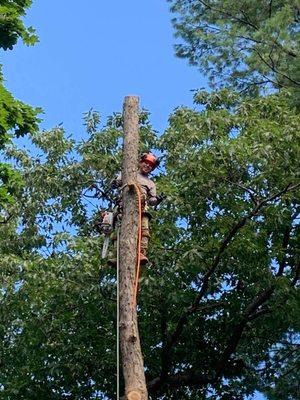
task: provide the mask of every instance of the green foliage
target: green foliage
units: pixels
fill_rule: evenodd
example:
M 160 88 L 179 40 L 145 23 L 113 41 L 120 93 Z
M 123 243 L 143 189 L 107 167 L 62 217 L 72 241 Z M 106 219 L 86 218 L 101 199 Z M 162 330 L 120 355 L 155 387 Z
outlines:
M 16 193 L 22 186 L 22 180 L 20 174 L 15 171 L 9 164 L 0 163 L 0 210 L 7 205 L 13 203 L 13 197 Z
M 149 256 L 151 263 L 142 270 L 139 299 L 139 324 L 150 399 L 241 399 L 257 390 L 265 392 L 269 399 L 297 399 L 299 331 L 299 294 L 297 290 L 299 279 L 299 115 L 291 104 L 298 104 L 299 56 L 297 23 L 299 7 L 297 2 L 267 1 L 253 2 L 173 0 L 172 7 L 178 18 L 174 22 L 178 34 L 186 43 L 177 48 L 178 55 L 188 58 L 210 75 L 213 84 L 218 84 L 216 78 L 254 94 L 259 87 L 266 84 L 275 88 L 287 87 L 289 91 L 254 99 L 226 89 L 210 93 L 200 91 L 195 94 L 195 109 L 179 108 L 170 116 L 168 130 L 158 139 L 144 110 L 140 113 L 141 152 L 152 149 L 163 154 L 164 163 L 156 178 L 158 190 L 168 195 L 151 221 L 152 235 Z M 116 394 L 116 271 L 106 267 L 100 255 L 103 238 L 94 230 L 94 222 L 111 197 L 110 182 L 120 169 L 122 152 L 122 114 L 114 113 L 103 125 L 98 113 L 91 110 L 83 116 L 89 140 L 78 143 L 66 135 L 62 126 L 37 134 L 39 109 L 34 109 L 13 98 L 0 81 L 0 149 L 16 168 L 0 164 L 0 266 L 1 334 L 0 398 L 12 399 L 114 398 Z M 9 49 L 21 38 L 28 45 L 37 39 L 30 27 L 26 29 L 21 20 L 32 1 L 0 1 L 0 48 Z M 29 134 L 34 151 L 20 150 L 9 139 Z
M 180 107 L 170 118 L 170 126 L 162 138 L 161 145 L 166 154 L 166 174 L 164 191 L 169 193 L 169 208 L 178 230 L 170 230 L 169 219 L 160 221 L 155 234 L 158 247 L 154 247 L 151 259 L 155 264 L 149 273 L 152 280 L 143 292 L 147 299 L 143 305 L 148 311 L 149 318 L 145 324 L 154 337 L 143 348 L 152 350 L 145 357 L 151 364 L 150 371 L 155 370 L 159 356 L 165 363 L 165 377 L 157 391 L 171 399 L 177 385 L 183 390 L 182 398 L 206 397 L 235 399 L 253 393 L 260 375 L 256 371 L 271 345 L 276 345 L 287 331 L 297 329 L 299 321 L 295 314 L 297 307 L 297 295 L 294 286 L 298 276 L 299 254 L 297 248 L 299 237 L 298 217 L 299 209 L 299 116 L 289 107 L 285 94 L 241 101 L 237 95 L 225 90 L 210 94 L 203 92 L 195 94 L 195 101 L 205 108 L 200 112 Z M 160 298 L 154 319 L 150 305 L 156 297 Z M 166 339 L 179 330 L 180 334 L 172 346 Z M 158 324 L 159 318 L 165 318 L 165 334 Z M 190 382 L 189 388 L 184 389 L 184 382 Z M 255 301 L 266 298 L 259 306 Z M 163 346 L 157 346 L 159 336 Z M 252 315 L 247 313 L 253 307 Z
M 235 93 L 225 90 L 211 93 L 199 92 L 195 94 L 195 109 L 179 108 L 171 115 L 169 128 L 160 139 L 156 138 L 145 112 L 140 116 L 141 151 L 148 149 L 163 152 L 165 161 L 156 178 L 158 190 L 167 193 L 167 198 L 154 215 L 150 251 L 151 264 L 142 271 L 139 299 L 139 324 L 150 399 L 240 399 L 256 390 L 268 391 L 269 399 L 285 391 L 286 398 L 296 399 L 293 386 L 287 382 L 290 368 L 296 380 L 296 352 L 290 352 L 300 321 L 294 310 L 300 300 L 297 291 L 299 256 L 297 244 L 299 240 L 299 116 L 291 110 L 285 94 L 243 100 Z M 111 180 L 120 168 L 122 143 L 122 116 L 117 112 L 101 126 L 99 114 L 91 110 L 85 116 L 85 124 L 90 136 L 87 141 L 77 144 L 66 136 L 62 126 L 32 136 L 36 156 L 10 146 L 5 152 L 17 165 L 24 182 L 23 190 L 17 193 L 18 201 L 9 211 L 10 219 L 4 224 L 0 234 L 1 270 L 1 342 L 2 364 L 0 371 L 3 398 L 60 399 L 66 397 L 85 399 L 116 397 L 116 271 L 106 267 L 100 257 L 102 239 L 93 228 L 93 222 L 107 202 L 104 198 L 94 198 L 96 184 L 106 191 Z
M 1 303 L 4 308 L 1 315 L 2 337 L 1 352 L 5 367 L 0 369 L 0 381 L 3 387 L 0 397 L 24 399 L 59 399 L 70 396 L 83 399 L 102 398 L 104 393 L 113 398 L 116 386 L 116 307 L 115 272 L 105 268 L 100 257 L 102 240 L 93 228 L 93 220 L 105 203 L 104 199 L 93 199 L 94 190 L 93 184 L 103 183 L 105 188 L 120 169 L 122 118 L 119 113 L 114 115 L 98 130 L 100 118 L 96 112 L 86 113 L 85 122 L 90 135 L 88 140 L 79 144 L 66 137 L 62 126 L 31 136 L 35 157 L 28 152 L 9 145 L 5 150 L 6 154 L 16 165 L 24 181 L 23 191 L 17 193 L 19 201 L 8 209 L 10 219 L 4 224 L 0 234 L 1 270 Z M 142 135 L 147 146 L 155 141 L 146 113 L 142 111 L 140 119 Z
M 36 115 L 42 111 L 38 108 L 33 108 L 25 104 L 18 100 L 14 99 L 12 95 L 5 89 L 0 78 L 0 150 L 3 150 L 10 142 L 12 137 L 20 137 L 30 133 L 35 133 L 38 129 L 39 120 Z M 20 176 L 14 171 L 12 167 L 0 161 L 0 210 L 5 206 L 6 201 L 10 204 L 13 200 L 13 194 L 17 191 L 21 184 Z
M 10 133 L 17 137 L 23 136 L 29 133 L 33 133 L 37 131 L 39 119 L 37 119 L 37 114 L 41 112 L 40 108 L 35 109 L 25 104 L 18 100 L 14 99 L 12 95 L 6 90 L 0 80 L 0 148 L 9 140 Z
M 299 21 L 300 9 L 298 0 L 287 1 L 281 0 L 272 1 L 264 0 L 245 0 L 237 2 L 233 0 L 193 0 L 168 0 L 171 4 L 171 10 L 175 15 L 173 22 L 177 36 L 183 40 L 176 45 L 176 54 L 180 57 L 187 58 L 191 64 L 196 66 L 208 76 L 212 85 L 218 87 L 228 85 L 232 85 L 236 88 L 252 93 L 257 94 L 261 88 L 280 88 L 285 87 L 290 89 L 295 94 L 297 103 L 299 105 L 300 78 L 299 71 L 300 60 L 299 45 Z
M 3 84 L 3 78 L 1 72 L 1 64 L 0 67 L 0 151 L 9 143 L 12 137 L 19 137 L 27 134 L 36 132 L 40 121 L 36 115 L 42 111 L 38 108 L 33 108 L 14 98 L 11 93 L 7 91 Z M 3 0 L 0 3 L 0 48 L 5 50 L 13 48 L 20 36 L 25 44 L 34 44 L 37 39 L 32 28 L 26 29 L 21 19 L 25 14 L 26 9 L 31 5 L 31 0 L 17 0 L 13 1 Z M 21 182 L 19 174 L 14 171 L 12 167 L 0 161 L 0 210 L 5 209 L 6 205 L 12 203 L 15 192 L 21 188 Z
M 30 45 L 34 44 L 38 39 L 36 35 L 35 36 L 35 31 L 32 27 L 26 28 L 22 20 L 22 19 L 26 14 L 26 10 L 32 5 L 32 0 L 0 0 L 0 48 L 5 50 L 9 49 L 11 50 L 16 43 L 19 38 L 21 38 L 25 44 Z
M 290 400 L 297 399 L 299 396 L 299 335 L 293 332 L 289 333 L 282 341 L 274 347 L 270 353 L 266 355 L 266 360 L 264 361 L 263 378 L 263 389 L 268 399 L 273 400 L 277 400 L 286 399 Z

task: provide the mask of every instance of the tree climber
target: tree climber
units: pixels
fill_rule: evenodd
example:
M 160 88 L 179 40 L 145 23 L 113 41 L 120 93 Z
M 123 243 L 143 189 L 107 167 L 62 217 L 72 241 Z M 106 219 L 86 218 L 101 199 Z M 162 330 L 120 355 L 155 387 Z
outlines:
M 137 172 L 137 183 L 139 187 L 141 195 L 142 207 L 142 222 L 141 220 L 142 233 L 141 246 L 140 263 L 144 265 L 144 264 L 148 263 L 147 253 L 149 240 L 150 236 L 149 223 L 151 216 L 148 210 L 149 206 L 156 206 L 163 200 L 162 196 L 157 196 L 155 183 L 147 176 L 159 165 L 158 159 L 151 153 L 143 153 L 139 161 L 139 168 Z M 112 181 L 112 186 L 116 188 L 122 186 L 122 182 L 121 173 L 119 173 L 117 177 Z M 112 265 L 116 265 L 116 258 L 108 259 L 108 264 Z M 118 208 L 121 209 L 120 205 Z

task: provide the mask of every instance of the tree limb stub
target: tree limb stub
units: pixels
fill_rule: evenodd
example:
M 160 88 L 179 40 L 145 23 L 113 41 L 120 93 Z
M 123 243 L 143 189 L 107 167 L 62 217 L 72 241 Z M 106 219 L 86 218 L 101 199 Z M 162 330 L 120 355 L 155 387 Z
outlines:
M 142 398 L 140 392 L 139 392 L 135 390 L 131 391 L 127 394 L 127 400 L 141 400 Z

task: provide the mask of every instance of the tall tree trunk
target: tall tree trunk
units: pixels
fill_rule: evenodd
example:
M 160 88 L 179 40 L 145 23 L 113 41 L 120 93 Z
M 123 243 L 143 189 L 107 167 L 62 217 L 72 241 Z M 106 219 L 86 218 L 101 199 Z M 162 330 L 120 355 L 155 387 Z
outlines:
M 120 236 L 120 344 L 122 359 L 122 366 L 125 384 L 125 398 L 129 400 L 147 400 L 148 398 L 138 328 L 136 307 L 133 307 L 134 285 L 137 256 L 138 218 L 137 195 L 132 184 L 136 183 L 138 158 L 139 136 L 139 101 L 138 97 L 132 96 L 125 97 L 123 112 L 124 120 L 124 140 L 122 173 L 123 195 L 123 212 Z

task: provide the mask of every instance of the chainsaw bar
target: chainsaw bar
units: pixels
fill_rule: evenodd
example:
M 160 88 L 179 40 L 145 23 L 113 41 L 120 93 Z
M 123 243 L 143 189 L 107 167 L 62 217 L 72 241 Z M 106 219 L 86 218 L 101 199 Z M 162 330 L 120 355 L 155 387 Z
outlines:
M 105 258 L 106 258 L 107 253 L 109 244 L 109 237 L 107 234 L 104 239 L 102 250 L 102 256 L 100 257 Z

